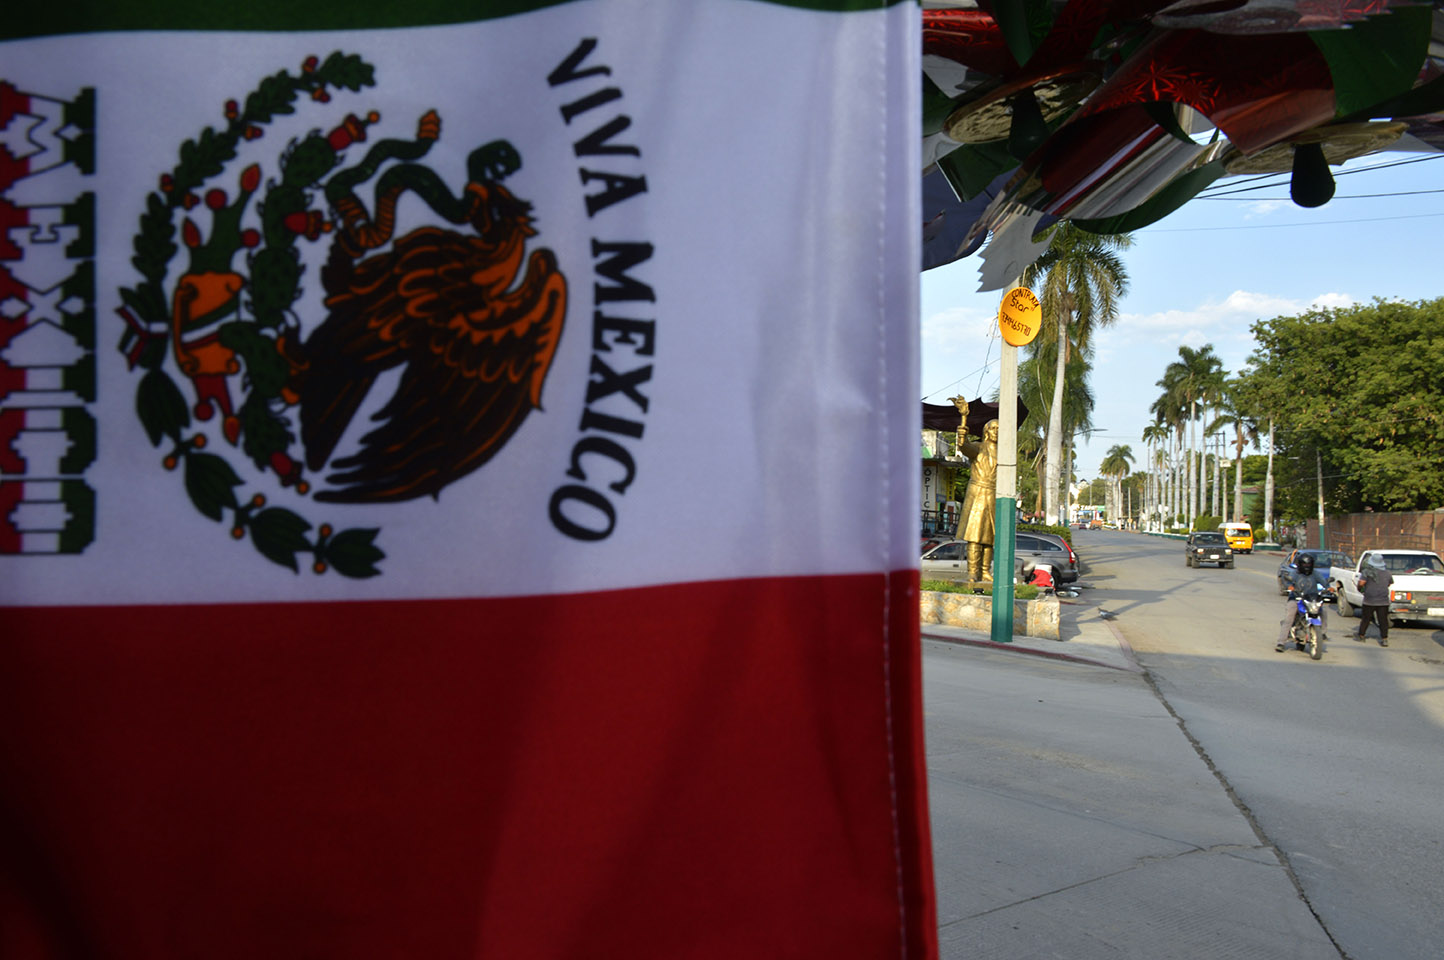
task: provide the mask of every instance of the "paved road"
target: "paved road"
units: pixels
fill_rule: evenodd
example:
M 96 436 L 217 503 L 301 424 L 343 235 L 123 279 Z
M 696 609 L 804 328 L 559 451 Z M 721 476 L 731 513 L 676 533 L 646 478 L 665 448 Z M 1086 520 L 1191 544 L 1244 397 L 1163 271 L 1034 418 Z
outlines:
M 1185 568 L 1180 542 L 1111 531 L 1079 531 L 1074 539 L 1089 570 L 1084 599 L 1110 613 L 1158 692 L 1295 876 L 1312 910 L 1344 955 L 1355 960 L 1433 960 L 1444 955 L 1444 622 L 1392 630 L 1388 649 L 1348 639 L 1359 622 L 1331 616 L 1324 660 L 1313 663 L 1303 652 L 1273 652 L 1282 605 L 1274 583 L 1278 554 L 1240 555 L 1234 569 Z
M 1016 652 L 930 641 L 924 645 L 929 781 L 937 887 L 942 960 L 1224 960 L 1235 958 L 1341 960 L 1339 952 L 1307 907 L 1274 850 L 1254 830 L 1141 674 L 1109 667 L 1048 659 Z

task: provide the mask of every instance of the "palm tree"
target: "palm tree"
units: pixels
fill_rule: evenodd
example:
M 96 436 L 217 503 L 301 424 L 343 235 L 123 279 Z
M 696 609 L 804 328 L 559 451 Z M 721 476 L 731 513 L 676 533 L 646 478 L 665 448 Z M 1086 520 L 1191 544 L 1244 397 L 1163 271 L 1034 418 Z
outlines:
M 1264 531 L 1266 536 L 1272 541 L 1273 509 L 1275 481 L 1274 474 L 1275 428 L 1275 419 L 1271 414 L 1268 419 L 1268 456 L 1265 489 Z
M 1121 481 L 1130 471 L 1130 464 L 1134 459 L 1130 446 L 1114 444 L 1108 451 L 1100 464 L 1100 471 L 1111 478 L 1110 491 L 1114 502 L 1110 515 L 1116 520 L 1121 520 L 1121 502 L 1122 496 Z
M 1222 519 L 1226 516 L 1227 508 L 1223 485 L 1224 457 L 1227 445 L 1227 440 L 1222 431 L 1222 427 L 1214 427 L 1213 434 L 1216 438 L 1215 451 L 1214 493 L 1213 500 L 1215 508 L 1212 513 Z M 1216 403 L 1214 409 L 1216 414 L 1219 408 Z
M 1140 438 L 1145 444 L 1144 457 L 1143 461 L 1146 467 L 1139 490 L 1140 496 L 1140 504 L 1139 511 L 1146 524 L 1149 513 L 1153 478 L 1151 473 L 1153 448 L 1152 439 L 1152 431 L 1146 427 Z
M 1019 364 L 1018 379 L 1019 396 L 1030 410 L 1026 423 L 1028 432 L 1038 437 L 1032 462 L 1038 478 L 1041 503 L 1034 512 L 1046 512 L 1048 484 L 1047 471 L 1047 436 L 1044 431 L 1044 425 L 1051 422 L 1054 408 L 1057 344 L 1053 341 L 1042 343 L 1035 341 L 1025 359 Z M 1077 432 L 1087 435 L 1092 429 L 1091 415 L 1094 407 L 1094 397 L 1088 381 L 1092 365 L 1081 351 L 1074 351 L 1065 368 L 1063 400 L 1061 417 L 1065 436 L 1070 438 Z M 1060 480 L 1065 489 L 1069 471 L 1060 469 Z M 1020 432 L 1020 445 L 1024 442 Z
M 1044 428 L 1047 418 L 1047 399 L 1052 393 L 1051 387 L 1044 387 L 1039 377 L 1040 364 L 1036 356 L 1027 356 L 1019 362 L 1017 370 L 1017 386 L 1018 396 L 1029 409 L 1029 414 L 1019 425 L 1017 447 L 1018 465 L 1026 464 L 1033 469 L 1037 484 L 1036 494 L 1031 513 L 1038 514 L 1043 513 L 1043 501 L 1045 492 L 1044 461 L 1046 446 L 1046 436 Z
M 1215 438 L 1214 457 L 1214 471 L 1212 504 L 1214 508 L 1211 512 L 1222 519 L 1226 514 L 1223 486 L 1223 463 L 1225 450 L 1227 443 L 1221 427 L 1214 426 L 1211 435 Z M 1214 409 L 1217 413 L 1218 407 L 1216 403 Z
M 1178 366 L 1171 364 L 1157 384 L 1164 391 L 1149 408 L 1156 422 L 1174 433 L 1174 446 L 1169 452 L 1170 474 L 1168 508 L 1169 522 L 1167 526 L 1174 526 L 1176 517 L 1183 513 L 1186 500 L 1184 493 L 1183 459 L 1184 439 L 1187 410 L 1177 381 L 1180 374 Z
M 1168 489 L 1165 485 L 1169 480 L 1168 472 L 1169 466 L 1168 452 L 1161 443 L 1154 449 L 1152 465 L 1155 472 L 1154 497 L 1154 529 L 1161 533 L 1164 529 L 1164 514 L 1167 502 L 1166 497 Z M 1167 428 L 1163 428 L 1165 432 L 1161 439 L 1168 440 Z
M 1023 272 L 1023 284 L 1031 288 L 1041 280 L 1040 299 L 1044 316 L 1054 321 L 1044 324 L 1039 337 L 1057 343 L 1056 371 L 1047 439 L 1045 513 L 1047 523 L 1057 523 L 1064 433 L 1064 388 L 1067 364 L 1073 350 L 1088 355 L 1094 330 L 1111 325 L 1117 318 L 1119 302 L 1127 291 L 1128 277 L 1122 261 L 1115 251 L 1132 246 L 1131 236 L 1092 234 L 1064 220 L 1049 229 L 1049 248 Z
M 1275 413 L 1282 401 L 1282 395 L 1290 389 L 1287 383 L 1270 364 L 1269 358 L 1256 352 L 1249 360 L 1250 365 L 1232 383 L 1233 401 L 1241 417 L 1252 427 L 1254 443 L 1257 447 L 1259 427 L 1267 422 L 1268 467 L 1265 480 L 1263 536 L 1272 539 L 1274 487 Z
M 1163 442 L 1170 437 L 1170 429 L 1161 422 L 1153 422 L 1143 429 L 1141 439 L 1149 447 L 1146 455 L 1149 468 L 1148 486 L 1145 496 L 1144 513 L 1151 521 L 1158 511 L 1160 496 L 1160 481 L 1158 459 L 1156 452 Z
M 1221 516 L 1221 508 L 1219 502 L 1219 486 L 1218 479 L 1221 473 L 1221 458 L 1219 454 L 1220 429 L 1215 421 L 1208 420 L 1206 408 L 1201 411 L 1204 452 L 1203 458 L 1204 470 L 1204 482 L 1200 485 L 1203 492 L 1201 510 L 1213 516 Z
M 1224 439 L 1219 428 L 1209 417 L 1210 410 L 1216 412 L 1223 398 L 1227 374 L 1222 371 L 1220 362 L 1220 370 L 1209 386 L 1205 388 L 1200 407 L 1200 428 L 1203 432 L 1203 446 L 1212 460 L 1211 479 L 1209 471 L 1205 471 L 1201 492 L 1208 514 L 1219 517 L 1223 516 L 1223 507 L 1221 482 Z M 1209 462 L 1206 456 L 1205 465 Z
M 1196 350 L 1187 346 L 1179 346 L 1179 359 L 1166 368 L 1164 377 L 1157 384 L 1174 397 L 1174 401 L 1187 408 L 1187 421 L 1193 436 L 1190 441 L 1187 462 L 1187 517 L 1190 528 L 1202 504 L 1201 488 L 1203 476 L 1202 462 L 1194 473 L 1194 452 L 1198 449 L 1196 441 L 1196 424 L 1199 417 L 1199 406 L 1220 393 L 1223 376 L 1222 360 L 1214 353 L 1210 343 Z
M 1019 464 L 1032 467 L 1036 486 L 1032 508 L 1028 512 L 1032 514 L 1040 514 L 1042 510 L 1043 488 L 1042 463 L 1044 448 L 1044 440 L 1040 430 L 1019 430 L 1016 452 Z M 1021 473 L 1020 475 L 1020 499 L 1022 494 Z

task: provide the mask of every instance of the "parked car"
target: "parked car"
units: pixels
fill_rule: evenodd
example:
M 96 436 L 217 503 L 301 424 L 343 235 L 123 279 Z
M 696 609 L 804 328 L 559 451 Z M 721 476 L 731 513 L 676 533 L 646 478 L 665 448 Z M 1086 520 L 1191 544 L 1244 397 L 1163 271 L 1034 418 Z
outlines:
M 1060 535 L 1031 531 L 1016 533 L 1015 542 L 1015 568 L 1021 571 L 1022 561 L 1029 559 L 1036 563 L 1048 563 L 1053 570 L 1054 581 L 1059 584 L 1074 583 L 1079 577 L 1079 566 L 1077 556 L 1070 544 Z
M 1055 535 L 1028 532 L 1016 534 L 1015 539 L 1014 570 L 1015 579 L 1021 579 L 1021 570 L 1026 561 L 1049 564 L 1052 568 L 1055 583 L 1062 584 L 1074 582 L 1079 578 L 1076 557 L 1065 541 Z M 967 542 L 957 540 L 950 540 L 936 546 L 922 556 L 920 563 L 922 579 L 967 580 Z
M 920 559 L 921 579 L 966 580 L 968 575 L 967 566 L 967 545 L 965 541 L 951 540 L 942 543 L 925 552 Z
M 1314 559 L 1315 572 L 1322 574 L 1331 587 L 1325 593 L 1325 600 L 1335 600 L 1335 593 L 1332 584 L 1338 580 L 1338 576 L 1331 576 L 1330 572 L 1333 567 L 1338 567 L 1346 571 L 1354 566 L 1352 558 L 1341 552 L 1315 548 L 1313 549 L 1297 549 L 1288 553 L 1280 564 L 1276 574 L 1278 592 L 1282 596 L 1288 593 L 1289 574 L 1297 570 L 1297 559 L 1304 554 L 1310 554 Z
M 951 539 L 950 537 L 942 535 L 934 536 L 922 536 L 920 554 L 925 554 L 934 547 Z
M 1216 531 L 1190 532 L 1185 541 L 1185 556 L 1186 566 L 1197 567 L 1205 563 L 1214 563 L 1220 567 L 1230 568 L 1234 566 L 1233 554 L 1223 533 Z
M 1339 613 L 1344 616 L 1353 616 L 1362 605 L 1362 592 L 1357 584 L 1358 573 L 1375 560 L 1394 576 L 1390 591 L 1389 616 L 1394 622 L 1423 618 L 1444 620 L 1444 562 L 1439 555 L 1427 550 L 1366 550 L 1352 570 L 1342 566 L 1332 570 L 1331 584 L 1336 591 Z

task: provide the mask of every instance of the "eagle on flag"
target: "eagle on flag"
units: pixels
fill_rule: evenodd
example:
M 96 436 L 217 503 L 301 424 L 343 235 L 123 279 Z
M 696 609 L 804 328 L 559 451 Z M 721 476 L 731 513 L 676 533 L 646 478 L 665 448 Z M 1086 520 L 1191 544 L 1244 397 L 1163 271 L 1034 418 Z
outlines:
M 513 195 L 501 182 L 522 164 L 516 150 L 504 140 L 478 147 L 468 158 L 468 182 L 457 198 L 430 168 L 412 161 L 389 166 L 376 183 L 374 218 L 353 191 L 388 159 L 423 155 L 439 134 L 440 120 L 429 112 L 416 140 L 379 142 L 359 165 L 330 177 L 325 193 L 339 217 L 337 235 L 321 275 L 328 315 L 298 346 L 290 388 L 299 401 L 301 438 L 308 470 L 333 469 L 317 499 L 334 502 L 388 502 L 438 495 L 442 488 L 489 462 L 541 402 L 541 390 L 561 334 L 567 302 L 566 280 L 551 249 L 526 250 L 527 239 L 536 235 L 529 203 Z M 358 452 L 329 461 L 379 376 L 398 367 L 403 368 L 394 395 L 370 418 L 376 425 L 361 437 Z M 409 189 L 449 223 L 418 227 L 391 242 L 399 198 Z

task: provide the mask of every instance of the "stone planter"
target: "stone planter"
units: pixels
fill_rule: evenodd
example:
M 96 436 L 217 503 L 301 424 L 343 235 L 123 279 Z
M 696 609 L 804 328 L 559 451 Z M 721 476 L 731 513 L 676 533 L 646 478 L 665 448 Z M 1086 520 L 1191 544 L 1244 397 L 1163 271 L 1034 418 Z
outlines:
M 925 624 L 934 623 L 987 632 L 992 628 L 992 600 L 991 596 L 928 591 L 920 591 L 921 622 Z M 1031 600 L 1014 600 L 1013 634 L 1055 640 L 1060 639 L 1060 605 L 1056 596 L 1049 596 Z

